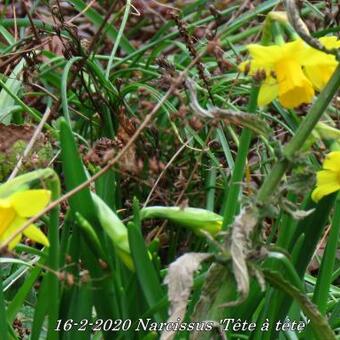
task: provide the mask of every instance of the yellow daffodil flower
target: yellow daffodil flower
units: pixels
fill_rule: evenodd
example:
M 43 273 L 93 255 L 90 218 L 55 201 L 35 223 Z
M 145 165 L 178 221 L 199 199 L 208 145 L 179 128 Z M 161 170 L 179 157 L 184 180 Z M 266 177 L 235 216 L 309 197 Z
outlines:
M 16 192 L 5 198 L 0 198 L 0 243 L 5 241 L 26 223 L 27 219 L 37 214 L 48 204 L 51 195 L 50 191 L 41 189 L 39 190 L 27 190 L 20 192 Z M 34 241 L 46 246 L 49 246 L 49 242 L 46 236 L 34 224 L 30 224 L 23 232 L 24 235 Z M 22 235 L 18 234 L 9 244 L 8 248 L 12 249 L 20 242 Z
M 278 97 L 282 105 L 287 108 L 293 108 L 305 103 L 310 103 L 314 96 L 314 89 L 321 90 L 328 81 L 337 64 L 334 56 L 318 51 L 310 47 L 300 39 L 286 43 L 282 45 L 264 46 L 257 44 L 251 44 L 247 46 L 249 52 L 252 58 L 251 61 L 247 61 L 240 64 L 239 69 L 243 72 L 249 71 L 250 75 L 254 76 L 259 73 L 264 72 L 265 78 L 261 85 L 258 97 L 258 106 L 265 106 Z M 321 43 L 328 48 L 333 48 L 338 47 L 339 42 L 333 37 L 320 38 Z
M 316 187 L 312 193 L 312 197 L 313 201 L 317 202 L 325 196 L 340 190 L 340 151 L 335 151 L 328 154 L 325 159 L 323 163 L 323 170 L 317 172 L 317 182 Z

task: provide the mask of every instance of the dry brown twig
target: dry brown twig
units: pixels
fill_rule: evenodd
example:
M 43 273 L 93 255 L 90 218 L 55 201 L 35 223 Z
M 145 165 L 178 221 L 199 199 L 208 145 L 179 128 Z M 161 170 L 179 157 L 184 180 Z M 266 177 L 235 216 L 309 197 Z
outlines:
M 143 205 L 143 207 L 146 207 L 150 200 L 159 182 L 164 175 L 167 170 L 177 157 L 187 146 L 190 142 L 191 142 L 192 138 L 189 138 L 175 153 L 166 165 L 156 180 L 147 197 Z

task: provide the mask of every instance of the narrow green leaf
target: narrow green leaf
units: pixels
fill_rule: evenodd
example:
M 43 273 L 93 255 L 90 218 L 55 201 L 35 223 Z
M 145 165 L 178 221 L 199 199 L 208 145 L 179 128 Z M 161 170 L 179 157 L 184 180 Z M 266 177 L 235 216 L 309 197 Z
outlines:
M 266 280 L 276 287 L 283 291 L 287 294 L 292 298 L 298 302 L 301 308 L 307 317 L 311 320 L 311 324 L 316 340 L 336 340 L 335 334 L 330 327 L 327 321 L 320 313 L 306 295 L 302 293 L 299 289 L 284 279 L 280 273 L 264 269 L 264 273 Z
M 60 133 L 61 153 L 65 182 L 68 192 L 87 180 L 83 165 L 69 124 L 63 119 L 61 119 L 60 126 Z M 89 188 L 86 187 L 72 196 L 69 200 L 72 211 L 78 211 L 83 216 L 92 224 L 96 219 L 96 214 Z
M 80 340 L 91 340 L 91 328 L 86 322 L 92 322 L 92 285 L 84 283 L 79 287 L 75 287 L 75 288 L 71 297 L 70 298 L 70 304 L 71 308 L 67 317 L 67 319 L 71 319 L 79 325 L 74 327 L 68 332 L 64 332 L 64 340 L 71 340 L 75 339 Z M 83 326 L 83 330 L 78 330 Z
M 300 256 L 297 257 L 297 261 L 295 264 L 296 269 L 300 277 L 302 277 L 315 251 L 318 242 L 321 236 L 331 210 L 334 204 L 335 199 L 335 195 L 333 194 L 328 196 L 321 200 L 317 206 L 310 199 L 305 208 L 306 211 L 315 208 L 314 212 L 302 220 L 297 226 L 295 234 L 291 243 L 298 239 L 301 234 L 305 234 L 305 238 L 303 244 L 301 248 Z
M 3 340 L 9 340 L 7 328 L 8 328 L 7 321 L 7 316 L 5 304 L 3 291 L 2 286 L 2 273 L 0 269 L 0 326 L 1 336 Z
M 94 23 L 96 27 L 99 27 L 103 22 L 103 17 L 94 9 L 90 7 L 84 14 L 87 17 Z M 105 31 L 109 38 L 114 41 L 118 38 L 118 33 L 113 24 L 107 23 L 106 22 L 104 31 Z M 124 52 L 130 53 L 134 52 L 134 49 L 127 39 L 123 36 L 122 36 L 120 40 L 120 46 L 126 51 Z M 72 3 L 78 11 L 82 11 L 86 8 L 87 4 L 83 1 L 81 0 L 70 0 L 70 3 Z
M 13 322 L 15 318 L 17 313 L 23 304 L 27 296 L 41 273 L 41 268 L 39 267 L 35 267 L 31 272 L 29 276 L 27 277 L 22 285 L 8 306 L 7 315 L 8 313 L 8 320 L 12 322 Z M 44 261 L 41 261 L 40 264 L 43 264 Z
M 22 71 L 25 64 L 25 60 L 23 57 L 20 62 L 16 66 L 9 76 L 5 84 L 6 88 L 7 89 L 3 88 L 0 92 L 0 103 L 2 114 L 0 117 L 0 122 L 7 125 L 11 122 L 11 116 L 8 112 L 8 109 L 12 107 L 15 103 L 15 99 L 12 97 L 17 95 L 22 85 L 21 76 Z
M 243 180 L 248 153 L 252 136 L 251 130 L 247 128 L 244 128 L 241 134 L 238 151 L 236 159 L 230 184 L 228 190 L 228 194 L 225 202 L 224 203 L 224 210 L 223 229 L 227 229 L 233 221 L 234 217 L 237 213 L 239 208 L 239 198 L 242 180 Z M 252 113 L 256 111 L 258 91 L 259 91 L 258 87 L 253 87 L 248 108 L 248 112 Z
M 154 306 L 160 302 L 164 295 L 162 288 L 160 284 L 159 279 L 151 261 L 150 260 L 149 255 L 146 249 L 143 238 L 140 231 L 133 222 L 128 223 L 129 241 L 131 249 L 132 255 L 133 260 L 139 282 L 141 286 L 145 297 L 147 301 L 150 308 Z M 165 319 L 161 313 L 158 311 L 154 315 L 155 319 L 159 322 Z
M 154 306 L 160 302 L 164 296 L 164 293 L 160 283 L 160 280 L 151 261 L 140 229 L 139 216 L 139 209 L 135 206 L 138 204 L 135 200 L 134 205 L 134 222 L 129 222 L 128 227 L 129 243 L 139 283 L 150 308 Z M 165 320 L 166 316 L 163 312 L 157 312 L 154 316 L 157 321 Z
M 49 293 L 48 280 L 44 279 L 39 289 L 38 297 L 34 312 L 34 316 L 32 326 L 31 332 L 31 336 L 30 340 L 39 340 L 41 339 L 40 335 L 46 315 L 48 311 L 49 297 Z
M 12 35 L 4 26 L 0 25 L 0 34 L 5 38 L 8 43 L 12 45 L 13 44 L 15 43 L 15 39 Z
M 335 213 L 333 218 L 331 230 L 328 239 L 327 245 L 323 256 L 322 261 L 318 275 L 313 297 L 313 302 L 317 304 L 321 313 L 324 314 L 326 313 L 327 303 L 328 302 L 329 290 L 331 283 L 333 270 L 336 258 L 340 226 L 340 199 L 337 199 L 335 206 Z

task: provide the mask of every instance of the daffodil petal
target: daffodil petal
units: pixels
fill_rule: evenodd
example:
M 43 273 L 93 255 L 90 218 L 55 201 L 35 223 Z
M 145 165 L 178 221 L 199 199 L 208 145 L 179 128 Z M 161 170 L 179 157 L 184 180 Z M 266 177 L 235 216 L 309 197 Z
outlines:
M 278 96 L 279 92 L 279 87 L 276 81 L 270 81 L 270 79 L 263 82 L 260 88 L 257 101 L 259 106 L 262 107 L 268 104 L 274 100 Z
M 282 54 L 282 50 L 280 46 L 275 45 L 271 46 L 264 46 L 257 44 L 251 44 L 247 46 L 249 52 L 252 58 L 255 59 L 265 67 L 267 65 L 273 64 L 280 58 Z
M 7 198 L 3 199 L 0 198 L 0 208 L 7 208 L 11 207 L 11 201 L 8 199 Z
M 311 47 L 300 39 L 282 45 L 264 46 L 257 44 L 251 44 L 247 46 L 249 52 L 251 57 L 250 61 L 243 62 L 239 67 L 240 71 L 247 72 L 254 77 L 260 70 L 262 75 L 265 71 L 266 79 L 260 90 L 258 102 L 260 106 L 264 106 L 278 96 L 282 105 L 287 108 L 293 108 L 303 104 L 312 102 L 314 95 L 314 90 L 322 90 L 329 80 L 338 63 L 335 56 L 319 51 Z M 340 41 L 335 37 L 325 37 L 320 39 L 321 43 L 328 48 L 336 48 L 340 47 Z M 276 86 L 272 87 L 265 81 L 272 77 L 277 78 L 278 88 L 278 95 Z
M 42 189 L 37 189 L 35 190 L 28 190 L 20 192 L 15 193 L 10 196 L 11 203 L 14 208 L 19 216 L 24 217 L 31 217 L 39 213 L 48 203 L 51 195 L 50 191 Z
M 20 242 L 22 235 L 20 234 L 18 235 L 9 243 L 8 248 L 10 250 L 14 249 L 19 242 Z
M 339 177 L 338 173 L 330 170 L 322 170 L 317 173 L 317 185 L 313 192 L 312 193 L 312 199 L 316 202 L 318 202 L 321 198 L 339 190 L 340 190 L 340 184 Z
M 16 216 L 10 224 L 6 229 L 1 235 L 0 238 L 0 243 L 4 242 L 8 239 L 14 234 L 15 234 L 18 229 L 23 226 L 26 221 L 26 219 Z M 8 248 L 11 250 L 20 242 L 21 238 L 21 232 L 20 234 L 16 235 L 14 239 L 9 243 Z
M 24 235 L 33 241 L 34 241 L 48 247 L 49 246 L 49 242 L 48 239 L 44 233 L 37 227 L 33 224 L 30 225 L 30 226 L 26 228 L 23 232 Z
M 321 91 L 325 86 L 328 82 L 334 71 L 335 71 L 336 65 L 312 65 L 310 66 L 306 66 L 304 67 L 304 71 L 306 75 L 313 85 L 316 90 Z
M 290 57 L 297 61 L 299 63 L 303 62 L 307 45 L 300 39 L 296 40 L 288 43 L 286 43 L 282 46 L 281 59 L 286 57 Z
M 335 67 L 337 66 L 337 62 L 335 56 L 327 54 L 323 52 L 316 50 L 312 48 L 308 48 L 310 49 L 306 49 L 304 57 L 300 62 L 301 65 L 306 67 L 307 66 L 312 66 L 323 67 L 328 66 Z
M 340 189 L 340 185 L 336 186 L 328 185 L 323 185 L 321 186 L 317 186 L 313 191 L 311 197 L 314 202 L 317 202 L 325 196 L 326 196 L 339 190 Z
M 328 36 L 324 37 L 322 37 L 318 40 L 322 43 L 323 47 L 324 45 L 327 49 L 340 48 L 340 40 L 335 36 Z
M 12 208 L 5 208 L 0 206 L 0 239 L 2 235 L 14 220 L 16 214 L 14 209 Z
M 330 185 L 337 186 L 338 184 L 340 185 L 339 177 L 337 172 L 330 170 L 322 170 L 317 172 L 317 185 Z
M 303 49 L 296 48 L 296 51 L 292 53 L 288 53 L 292 56 L 293 54 L 296 61 L 303 66 L 313 66 L 311 65 L 321 66 L 319 65 L 325 66 L 329 65 L 330 66 L 336 67 L 337 63 L 336 59 L 334 55 L 328 54 L 313 48 L 303 43 Z M 336 37 L 326 37 L 318 40 L 326 47 L 330 49 L 339 47 L 340 41 L 337 42 Z
M 340 172 L 340 151 L 335 151 L 330 153 L 326 156 L 326 157 L 323 163 L 323 168 L 327 170 L 338 171 Z

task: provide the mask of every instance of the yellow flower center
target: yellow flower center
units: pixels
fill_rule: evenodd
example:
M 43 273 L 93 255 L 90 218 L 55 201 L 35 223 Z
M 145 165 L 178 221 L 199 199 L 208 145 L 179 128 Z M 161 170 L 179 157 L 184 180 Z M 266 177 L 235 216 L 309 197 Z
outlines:
M 274 67 L 277 79 L 279 86 L 279 94 L 280 100 L 283 106 L 290 108 L 296 107 L 304 103 L 310 103 L 314 95 L 314 91 L 311 83 L 306 77 L 303 72 L 299 64 L 296 60 L 289 58 L 278 60 Z

